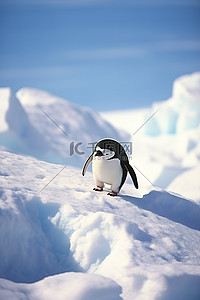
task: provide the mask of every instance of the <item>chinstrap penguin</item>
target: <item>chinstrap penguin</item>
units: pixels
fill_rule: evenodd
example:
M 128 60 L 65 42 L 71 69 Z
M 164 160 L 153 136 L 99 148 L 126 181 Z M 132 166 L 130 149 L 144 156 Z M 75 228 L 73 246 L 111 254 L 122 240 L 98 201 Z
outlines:
M 92 170 L 93 176 L 96 186 L 94 189 L 96 191 L 102 191 L 105 183 L 106 184 L 110 185 L 112 190 L 108 195 L 112 196 L 116 196 L 122 187 L 126 179 L 128 171 L 132 179 L 135 187 L 138 190 L 138 184 L 136 175 L 132 167 L 129 163 L 128 157 L 124 149 L 121 144 L 116 141 L 112 139 L 104 139 L 99 141 L 96 145 L 94 150 L 85 163 L 82 171 L 82 175 L 84 176 L 89 165 L 92 161 Z

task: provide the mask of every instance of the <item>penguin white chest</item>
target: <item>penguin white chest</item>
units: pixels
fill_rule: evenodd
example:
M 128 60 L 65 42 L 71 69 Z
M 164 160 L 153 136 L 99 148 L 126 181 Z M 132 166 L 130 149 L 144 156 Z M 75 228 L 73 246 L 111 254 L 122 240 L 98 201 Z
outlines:
M 116 185 L 120 186 L 122 178 L 122 168 L 119 159 L 106 160 L 106 159 L 99 158 L 95 158 L 94 160 L 93 158 L 92 168 L 93 176 L 96 181 L 98 181 L 111 185 Z

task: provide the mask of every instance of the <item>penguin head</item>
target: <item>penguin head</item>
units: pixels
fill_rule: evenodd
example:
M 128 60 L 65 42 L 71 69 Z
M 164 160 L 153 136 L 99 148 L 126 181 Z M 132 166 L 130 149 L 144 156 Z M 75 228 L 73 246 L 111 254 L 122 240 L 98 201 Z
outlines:
M 96 158 L 101 159 L 109 160 L 113 158 L 118 158 L 119 156 L 119 148 L 120 144 L 116 141 L 111 139 L 103 139 L 105 140 L 100 140 L 97 144 L 94 151 L 93 157 L 96 159 Z
M 94 158 L 97 159 L 95 158 L 101 159 L 105 159 L 107 160 L 113 158 L 115 156 L 115 152 L 110 149 L 104 148 L 100 148 L 102 147 L 97 146 L 94 152 Z

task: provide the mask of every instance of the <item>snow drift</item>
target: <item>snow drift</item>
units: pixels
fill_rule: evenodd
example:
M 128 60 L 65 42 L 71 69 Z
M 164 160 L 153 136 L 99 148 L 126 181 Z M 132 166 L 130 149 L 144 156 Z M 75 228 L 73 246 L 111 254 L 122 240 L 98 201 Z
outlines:
M 83 161 L 83 153 L 91 153 L 92 144 L 105 137 L 112 137 L 119 140 L 128 135 L 121 134 L 97 114 L 88 108 L 79 106 L 66 100 L 54 96 L 46 92 L 34 89 L 24 88 L 20 90 L 14 96 L 9 88 L 0 88 L 0 106 L 1 110 L 0 127 L 0 144 L 5 148 L 13 152 L 28 154 L 43 160 L 58 163 L 67 163 L 73 165 L 82 165 Z M 79 148 L 75 149 L 76 143 L 80 143 Z
M 106 191 L 99 193 L 92 191 L 93 179 L 89 172 L 86 177 L 81 177 L 81 170 L 70 167 L 66 167 L 61 174 L 57 177 L 41 192 L 42 188 L 61 170 L 62 166 L 47 163 L 31 158 L 0 151 L 1 164 L 0 169 L 0 227 L 0 254 L 2 258 L 0 268 L 0 298 L 13 299 L 61 299 L 80 300 L 104 299 L 111 300 L 129 300 L 136 299 L 163 300 L 176 299 L 176 295 L 181 295 L 181 299 L 199 299 L 200 274 L 199 270 L 200 258 L 199 248 L 200 238 L 200 207 L 194 202 L 158 189 L 146 189 L 135 190 L 133 185 L 125 184 L 121 193 L 115 198 L 108 196 Z
M 176 190 L 176 192 L 185 196 L 185 197 L 193 199 L 200 204 L 200 182 L 199 178 L 200 170 L 200 164 L 198 164 L 198 165 L 182 173 L 173 180 L 168 187 L 168 191 L 169 189 L 171 191 Z

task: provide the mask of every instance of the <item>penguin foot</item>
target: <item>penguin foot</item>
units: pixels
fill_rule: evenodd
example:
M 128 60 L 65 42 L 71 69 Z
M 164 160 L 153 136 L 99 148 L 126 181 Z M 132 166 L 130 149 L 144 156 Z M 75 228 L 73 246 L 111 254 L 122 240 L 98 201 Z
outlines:
M 110 191 L 107 195 L 113 196 L 117 196 L 117 193 L 113 191 L 111 193 Z
M 92 189 L 95 191 L 103 191 L 103 187 L 98 186 L 95 188 Z

